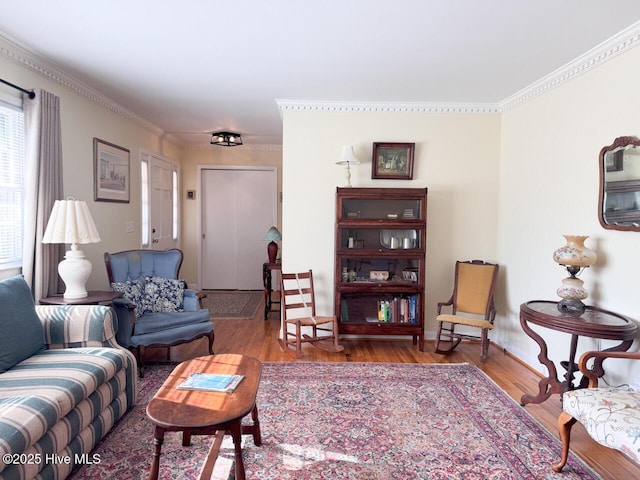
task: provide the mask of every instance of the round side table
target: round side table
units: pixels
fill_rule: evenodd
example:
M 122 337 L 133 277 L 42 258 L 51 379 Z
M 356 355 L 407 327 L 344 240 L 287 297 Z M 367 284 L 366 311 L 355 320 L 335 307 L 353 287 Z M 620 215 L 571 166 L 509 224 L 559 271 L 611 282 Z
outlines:
M 61 295 L 56 295 L 43 298 L 38 302 L 42 305 L 89 305 L 110 304 L 115 298 L 119 298 L 122 294 L 118 292 L 108 291 L 89 291 L 87 297 L 75 299 L 66 299 Z
M 531 403 L 541 403 L 555 393 L 561 394 L 569 390 L 586 387 L 588 382 L 584 377 L 576 388 L 573 383 L 574 375 L 577 369 L 575 362 L 578 340 L 579 336 L 601 339 L 621 341 L 616 345 L 604 351 L 627 351 L 635 338 L 638 326 L 630 319 L 622 315 L 606 310 L 591 306 L 587 306 L 585 311 L 579 316 L 569 316 L 558 311 L 555 301 L 534 300 L 522 304 L 520 308 L 520 322 L 524 332 L 536 342 L 540 348 L 539 360 L 548 369 L 548 376 L 540 380 L 538 395 L 524 394 L 521 398 L 521 406 Z M 551 330 L 571 334 L 571 339 L 568 361 L 566 365 L 567 372 L 563 381 L 559 380 L 555 363 L 549 359 L 546 341 L 541 335 L 531 329 L 530 324 L 534 324 Z M 591 370 L 601 378 L 604 374 L 604 370 L 602 366 L 602 359 L 597 359 Z

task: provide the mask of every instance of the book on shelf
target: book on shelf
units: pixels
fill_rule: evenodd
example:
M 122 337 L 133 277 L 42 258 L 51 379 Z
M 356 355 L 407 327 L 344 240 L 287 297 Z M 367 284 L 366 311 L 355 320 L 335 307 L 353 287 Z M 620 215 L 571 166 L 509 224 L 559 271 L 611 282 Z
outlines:
M 191 375 L 176 388 L 180 389 L 209 391 L 214 392 L 233 392 L 243 379 L 244 375 L 226 374 L 196 373 Z
M 417 322 L 416 315 L 416 302 L 417 298 L 415 295 L 400 297 L 395 297 L 390 300 L 377 300 L 378 318 L 378 322 L 387 323 L 408 323 L 412 324 Z

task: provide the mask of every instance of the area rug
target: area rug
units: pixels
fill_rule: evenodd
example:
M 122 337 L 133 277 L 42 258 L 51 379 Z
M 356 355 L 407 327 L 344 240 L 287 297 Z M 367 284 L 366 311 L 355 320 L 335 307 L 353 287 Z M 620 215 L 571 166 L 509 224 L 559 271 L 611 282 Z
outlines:
M 264 292 L 261 290 L 203 290 L 202 292 L 208 294 L 203 300 L 203 306 L 209 310 L 212 317 L 217 318 L 252 318 L 261 302 L 264 297 Z
M 265 363 L 258 398 L 263 445 L 256 448 L 251 436 L 243 436 L 243 456 L 248 479 L 272 480 L 377 479 L 381 480 L 452 479 L 595 479 L 599 477 L 572 453 L 562 474 L 555 474 L 550 467 L 560 456 L 560 441 L 536 421 L 477 367 L 463 364 L 297 363 Z M 71 479 L 117 478 L 138 479 L 146 478 L 152 455 L 152 427 L 145 415 L 145 405 L 172 368 L 150 364 L 142 384 L 140 402 L 95 449 L 101 463 L 81 467 Z M 160 478 L 193 479 L 198 477 L 211 442 L 210 437 L 194 437 L 192 447 L 182 447 L 179 433 L 167 433 L 160 460 Z M 234 477 L 233 443 L 226 437 L 211 479 L 226 480 Z

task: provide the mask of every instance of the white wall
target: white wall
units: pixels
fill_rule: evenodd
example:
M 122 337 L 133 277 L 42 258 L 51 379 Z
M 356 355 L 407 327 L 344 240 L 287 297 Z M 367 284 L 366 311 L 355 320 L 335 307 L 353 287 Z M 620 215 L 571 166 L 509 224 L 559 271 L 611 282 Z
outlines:
M 283 270 L 293 271 L 311 268 L 320 294 L 317 300 L 319 314 L 333 313 L 334 238 L 335 234 L 335 187 L 345 185 L 345 167 L 334 164 L 339 158 L 342 145 L 353 145 L 362 164 L 352 167 L 352 185 L 360 187 L 428 187 L 426 308 L 425 315 L 427 336 L 432 336 L 435 329 L 436 302 L 447 300 L 451 294 L 454 260 L 479 258 L 494 262 L 497 258 L 498 192 L 500 141 L 500 117 L 496 114 L 451 114 L 359 112 L 312 112 L 284 111 L 283 189 L 284 193 L 282 231 Z M 371 180 L 371 159 L 373 142 L 416 142 L 413 180 Z
M 616 137 L 629 135 L 640 136 L 638 81 L 640 77 L 640 49 L 635 48 L 593 70 L 502 115 L 498 257 L 505 271 L 506 285 L 504 304 L 494 335 L 497 341 L 509 347 L 532 366 L 539 366 L 536 357 L 539 352 L 536 344 L 522 333 L 518 317 L 520 303 L 534 299 L 558 300 L 555 292 L 566 272 L 552 260 L 552 252 L 564 243 L 563 234 L 589 235 L 586 245 L 598 252 L 598 262 L 581 275 L 590 294 L 587 302 L 640 320 L 640 305 L 637 276 L 640 269 L 640 235 L 636 232 L 621 232 L 602 229 L 597 214 L 599 177 L 598 160 L 600 148 L 611 144 Z M 551 355 L 559 359 L 568 352 L 568 335 L 547 333 Z M 597 342 L 580 338 L 579 351 L 598 346 Z M 602 347 L 612 345 L 602 341 Z

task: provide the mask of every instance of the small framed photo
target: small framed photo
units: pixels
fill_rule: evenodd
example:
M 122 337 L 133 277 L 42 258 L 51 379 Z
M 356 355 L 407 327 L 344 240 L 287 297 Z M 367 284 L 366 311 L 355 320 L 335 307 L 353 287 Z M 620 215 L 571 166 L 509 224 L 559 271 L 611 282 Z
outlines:
M 372 179 L 394 179 L 411 180 L 413 176 L 414 155 L 415 143 L 388 143 L 376 142 L 373 144 L 372 167 Z
M 130 151 L 124 148 L 94 137 L 94 201 L 103 201 L 129 203 L 130 199 Z

